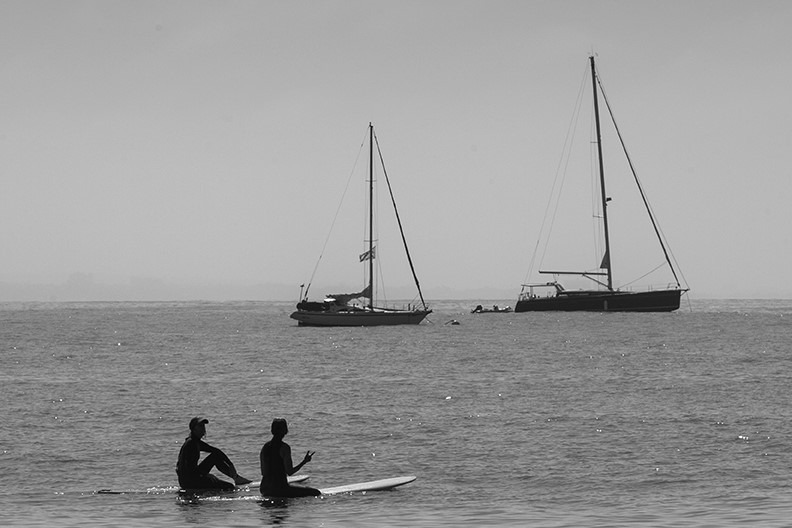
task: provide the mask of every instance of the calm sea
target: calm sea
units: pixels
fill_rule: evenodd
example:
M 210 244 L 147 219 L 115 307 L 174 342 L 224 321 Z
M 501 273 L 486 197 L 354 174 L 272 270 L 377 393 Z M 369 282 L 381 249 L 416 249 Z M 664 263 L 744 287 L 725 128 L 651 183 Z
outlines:
M 693 301 L 673 314 L 469 314 L 474 302 L 437 302 L 428 322 L 416 327 L 332 329 L 302 328 L 288 318 L 292 303 L 0 303 L 0 470 L 0 526 L 324 526 L 535 526 L 539 527 L 650 526 L 790 526 L 792 522 L 792 349 L 792 301 Z M 286 417 L 291 427 L 287 439 L 298 461 L 307 448 L 317 453 L 304 470 L 318 488 L 402 475 L 418 475 L 416 482 L 393 491 L 264 502 L 241 494 L 217 500 L 185 501 L 174 492 L 103 495 L 94 492 L 103 488 L 140 490 L 176 485 L 175 462 L 191 416 L 199 414 L 209 418 L 207 441 L 225 450 L 245 477 L 258 478 L 258 453 L 274 416 Z

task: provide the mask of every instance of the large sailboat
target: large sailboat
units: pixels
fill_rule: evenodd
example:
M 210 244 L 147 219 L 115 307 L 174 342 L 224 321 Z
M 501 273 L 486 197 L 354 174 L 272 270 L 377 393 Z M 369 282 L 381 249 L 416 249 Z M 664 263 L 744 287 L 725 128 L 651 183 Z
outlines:
M 604 241 L 604 249 L 597 259 L 598 267 L 585 271 L 538 270 L 540 274 L 553 275 L 553 280 L 523 284 L 514 312 L 543 311 L 578 311 L 663 312 L 673 311 L 679 309 L 681 296 L 688 290 L 680 281 L 678 272 L 673 265 L 670 251 L 662 235 L 625 147 L 600 81 L 593 54 L 589 58 L 593 91 L 594 132 L 596 136 L 593 141 L 597 146 L 598 200 L 594 200 L 600 208 L 596 216 L 601 228 Z M 620 288 L 614 287 L 613 264 L 608 209 L 610 199 L 606 193 L 599 102 L 601 93 L 635 183 L 661 249 L 665 261 L 658 267 L 666 267 L 670 272 L 670 280 L 659 287 L 655 286 L 642 290 Z M 558 275 L 575 275 L 592 281 L 597 285 L 593 288 L 579 289 L 565 289 L 557 279 Z
M 308 294 L 311 284 L 301 293 L 301 300 L 290 317 L 298 321 L 299 326 L 371 326 L 394 325 L 415 325 L 421 323 L 427 315 L 433 311 L 425 303 L 409 251 L 389 180 L 383 164 L 383 171 L 401 236 L 403 246 L 421 304 L 398 307 L 375 306 L 377 287 L 375 279 L 375 262 L 379 256 L 375 245 L 374 200 L 374 162 L 375 144 L 381 162 L 382 157 L 371 122 L 368 129 L 369 148 L 367 248 L 359 257 L 359 262 L 366 266 L 367 285 L 358 292 L 326 295 L 322 301 L 308 301 Z M 365 302 L 357 302 L 365 298 Z

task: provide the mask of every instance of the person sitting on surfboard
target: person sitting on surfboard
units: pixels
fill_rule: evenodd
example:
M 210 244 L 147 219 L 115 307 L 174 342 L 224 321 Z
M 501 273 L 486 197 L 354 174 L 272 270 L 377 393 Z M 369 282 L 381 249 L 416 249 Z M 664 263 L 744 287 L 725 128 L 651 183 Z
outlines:
M 232 490 L 237 485 L 250 484 L 251 480 L 245 478 L 238 474 L 232 462 L 221 450 L 206 443 L 202 439 L 206 434 L 207 419 L 200 417 L 193 417 L 189 423 L 190 433 L 180 450 L 176 470 L 180 487 L 184 489 L 215 489 Z M 233 484 L 210 474 L 212 467 L 235 480 Z M 201 452 L 210 453 L 199 463 Z
M 321 494 L 318 489 L 300 486 L 293 486 L 288 483 L 287 477 L 294 474 L 307 463 L 310 462 L 314 453 L 307 451 L 305 457 L 297 466 L 293 466 L 290 446 L 282 440 L 288 432 L 288 428 L 286 420 L 282 418 L 275 418 L 271 424 L 272 439 L 264 444 L 260 453 L 260 460 L 262 477 L 260 489 L 262 495 L 273 497 L 290 497 L 317 496 Z

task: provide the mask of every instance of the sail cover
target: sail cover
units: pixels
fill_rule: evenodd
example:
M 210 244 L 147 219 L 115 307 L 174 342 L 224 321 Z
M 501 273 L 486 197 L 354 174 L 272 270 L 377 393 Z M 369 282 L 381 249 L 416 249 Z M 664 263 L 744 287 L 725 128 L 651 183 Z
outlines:
M 331 299 L 340 304 L 346 305 L 351 300 L 363 297 L 370 298 L 371 294 L 371 288 L 368 286 L 361 291 L 362 292 L 343 294 L 333 294 L 327 295 L 327 299 Z

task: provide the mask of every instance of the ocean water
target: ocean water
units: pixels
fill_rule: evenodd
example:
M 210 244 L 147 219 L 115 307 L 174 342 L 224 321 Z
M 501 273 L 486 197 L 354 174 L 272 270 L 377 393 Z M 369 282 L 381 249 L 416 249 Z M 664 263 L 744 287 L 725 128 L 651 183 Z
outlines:
M 5 526 L 400 526 L 535 526 L 540 527 L 698 526 L 790 526 L 792 522 L 792 350 L 792 301 L 694 301 L 672 314 L 469 314 L 479 300 L 432 303 L 435 313 L 420 327 L 301 329 L 288 316 L 292 303 L 0 303 L 0 525 Z M 145 494 L 146 488 L 176 486 L 175 463 L 190 417 L 200 414 L 210 419 L 206 441 L 225 450 L 245 477 L 258 478 L 258 453 L 274 416 L 287 417 L 295 463 L 309 448 L 317 453 L 303 471 L 311 475 L 307 483 L 318 488 L 402 475 L 417 475 L 418 480 L 397 490 L 263 502 L 252 492 L 187 500 L 171 490 Z M 103 488 L 141 491 L 119 495 L 96 494 Z

